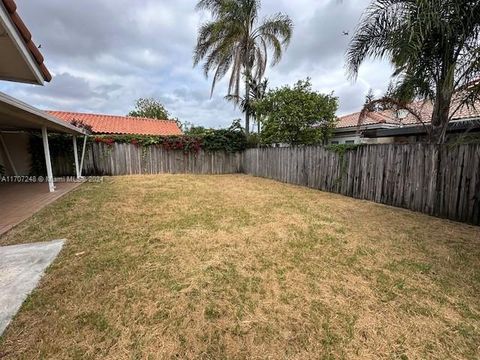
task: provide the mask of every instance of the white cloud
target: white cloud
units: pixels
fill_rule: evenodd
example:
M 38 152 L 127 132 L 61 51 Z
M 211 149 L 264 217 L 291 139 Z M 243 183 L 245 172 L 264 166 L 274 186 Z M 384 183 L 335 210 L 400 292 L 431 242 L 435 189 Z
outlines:
M 203 76 L 201 66 L 193 69 L 192 56 L 198 26 L 208 19 L 208 15 L 194 12 L 195 1 L 137 0 L 134 7 L 128 0 L 84 0 L 80 1 L 46 0 L 39 1 L 17 0 L 20 14 L 32 32 L 36 42 L 40 44 L 48 67 L 55 76 L 51 84 L 41 87 L 7 83 L 0 84 L 1 90 L 42 108 L 77 111 L 86 111 L 125 114 L 133 107 L 136 98 L 153 96 L 163 101 L 172 114 L 182 120 L 213 127 L 228 126 L 234 118 L 241 118 L 241 113 L 223 99 L 226 89 L 226 80 L 219 83 L 212 98 L 210 98 L 210 81 Z M 344 55 L 349 38 L 341 34 L 346 31 L 352 34 L 364 8 L 368 5 L 369 0 L 263 0 L 262 16 L 279 12 L 287 13 L 295 23 L 294 35 L 281 63 L 267 73 L 271 86 L 278 86 L 311 76 L 314 88 L 324 92 L 334 91 L 340 100 L 339 114 L 358 110 L 369 88 L 381 92 L 388 86 L 390 67 L 383 62 L 368 62 L 361 69 L 357 82 L 353 82 L 347 78 L 344 66 Z

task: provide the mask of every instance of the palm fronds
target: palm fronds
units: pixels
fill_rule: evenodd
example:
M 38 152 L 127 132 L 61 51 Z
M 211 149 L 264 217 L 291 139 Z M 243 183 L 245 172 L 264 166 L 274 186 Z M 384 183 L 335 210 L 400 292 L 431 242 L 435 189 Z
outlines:
M 354 79 L 358 74 L 360 66 L 367 58 L 385 58 L 391 61 L 394 68 L 393 76 L 398 80 L 395 93 L 398 100 L 405 101 L 417 98 L 434 101 L 432 120 L 433 128 L 438 130 L 437 141 L 441 142 L 448 123 L 456 112 L 450 111 L 452 100 L 461 98 L 460 105 L 473 106 L 480 98 L 480 89 L 472 84 L 480 80 L 480 0 L 374 0 L 366 10 L 351 42 L 346 55 L 348 72 Z
M 241 94 L 241 83 L 245 80 L 245 99 L 249 97 L 249 77 L 260 82 L 264 75 L 268 64 L 268 52 L 272 51 L 272 65 L 277 64 L 280 60 L 284 49 L 289 43 L 292 37 L 293 23 L 287 15 L 279 13 L 259 21 L 260 0 L 200 0 L 197 4 L 197 9 L 209 11 L 212 16 L 212 20 L 202 25 L 199 30 L 193 58 L 194 67 L 203 61 L 203 68 L 206 78 L 213 72 L 211 96 L 218 81 L 230 72 L 228 88 L 228 93 L 238 98 Z M 249 110 L 246 114 L 246 122 L 248 122 Z

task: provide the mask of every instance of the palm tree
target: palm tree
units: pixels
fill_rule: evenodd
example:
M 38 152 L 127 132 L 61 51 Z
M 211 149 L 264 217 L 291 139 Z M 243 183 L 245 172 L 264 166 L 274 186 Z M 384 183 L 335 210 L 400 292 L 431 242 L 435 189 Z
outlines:
M 247 80 L 249 83 L 249 95 L 248 99 L 244 97 L 238 95 L 230 94 L 225 97 L 226 100 L 234 103 L 236 107 L 238 104 L 242 112 L 245 113 L 249 112 L 249 113 L 257 124 L 257 130 L 260 134 L 261 121 L 260 114 L 258 114 L 255 108 L 256 103 L 264 98 L 267 91 L 268 83 L 268 79 L 264 79 L 259 82 L 251 77 L 248 77 Z
M 279 13 L 259 21 L 260 0 L 200 0 L 197 5 L 197 10 L 209 10 L 212 15 L 212 20 L 202 25 L 198 33 L 197 44 L 194 53 L 194 66 L 204 59 L 203 69 L 206 76 L 214 70 L 211 93 L 213 93 L 216 83 L 231 71 L 228 90 L 229 94 L 240 97 L 240 85 L 243 77 L 245 88 L 245 99 L 248 103 L 250 95 L 250 78 L 260 82 L 265 72 L 268 59 L 268 50 L 273 50 L 272 66 L 279 62 L 284 48 L 289 44 L 293 29 L 293 23 L 287 15 Z M 245 111 L 245 129 L 248 136 L 250 124 L 250 110 Z
M 360 66 L 367 57 L 389 59 L 395 69 L 393 75 L 397 81 L 394 93 L 397 101 L 404 104 L 414 99 L 433 101 L 433 111 L 431 121 L 432 141 L 443 144 L 448 123 L 459 109 L 464 106 L 473 106 L 480 97 L 480 45 L 480 0 L 374 0 L 365 12 L 347 51 L 347 65 L 350 73 L 353 77 L 357 76 Z

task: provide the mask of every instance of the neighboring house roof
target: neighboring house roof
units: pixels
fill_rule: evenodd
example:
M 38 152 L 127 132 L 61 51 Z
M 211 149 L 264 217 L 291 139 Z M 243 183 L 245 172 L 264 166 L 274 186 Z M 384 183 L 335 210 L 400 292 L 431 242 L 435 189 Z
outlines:
M 46 67 L 44 63 L 44 58 L 38 48 L 32 40 L 32 35 L 23 21 L 17 12 L 17 6 L 14 0 L 1 0 L 4 6 L 11 21 L 15 26 L 18 33 L 20 34 L 23 41 L 36 63 L 42 75 L 44 80 L 48 82 L 51 81 L 52 77 L 50 73 Z
M 181 135 L 182 132 L 175 120 L 160 120 L 154 119 L 123 116 L 79 113 L 74 112 L 52 111 L 46 111 L 50 114 L 62 120 L 70 123 L 75 122 L 82 123 L 91 127 L 94 134 L 121 134 L 144 135 L 166 136 L 171 135 Z
M 416 117 L 408 112 L 404 118 L 399 118 L 394 110 L 383 110 L 385 111 L 369 112 L 363 120 L 361 125 L 373 125 L 388 124 L 401 126 L 408 125 L 418 125 L 419 123 Z M 433 110 L 433 105 L 431 101 L 424 102 L 416 102 L 411 104 L 412 109 L 420 115 L 423 123 L 428 123 L 431 121 L 431 117 Z M 480 118 L 480 102 L 475 108 L 464 106 L 457 110 L 451 120 L 464 120 Z M 344 116 L 339 117 L 336 126 L 337 129 L 341 129 L 353 127 L 357 127 L 359 123 L 360 112 L 358 112 Z M 451 109 L 452 113 L 457 109 L 458 105 L 453 101 Z
M 397 124 L 398 121 L 393 120 L 388 116 L 385 115 L 380 112 L 369 112 L 363 120 L 362 125 L 384 124 L 388 123 L 391 124 Z M 359 122 L 360 112 L 347 115 L 338 118 L 338 121 L 335 128 L 342 128 L 357 127 Z

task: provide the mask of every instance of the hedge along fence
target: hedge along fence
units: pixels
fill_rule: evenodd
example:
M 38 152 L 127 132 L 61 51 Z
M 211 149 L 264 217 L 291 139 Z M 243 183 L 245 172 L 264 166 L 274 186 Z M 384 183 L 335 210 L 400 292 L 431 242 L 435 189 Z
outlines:
M 318 146 L 283 148 L 249 149 L 243 153 L 243 172 L 249 174 L 345 195 L 352 197 L 405 208 L 432 215 L 480 225 L 480 145 L 440 146 L 423 144 L 401 145 L 369 145 L 361 146 L 345 151 L 341 147 L 334 151 Z

